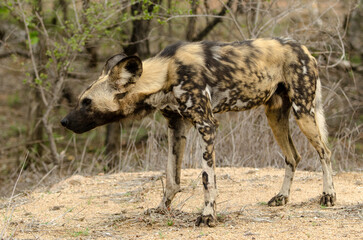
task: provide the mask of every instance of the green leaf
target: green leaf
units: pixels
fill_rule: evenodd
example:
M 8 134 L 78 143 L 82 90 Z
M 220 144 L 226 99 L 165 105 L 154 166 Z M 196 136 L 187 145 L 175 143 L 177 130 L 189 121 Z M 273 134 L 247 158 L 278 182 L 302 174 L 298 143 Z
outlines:
M 35 81 L 36 84 L 38 85 L 42 85 L 43 81 L 40 79 L 36 78 Z
M 28 34 L 30 35 L 31 43 L 33 45 L 37 44 L 39 41 L 38 32 L 36 31 L 32 31 Z
M 9 12 L 9 9 L 7 7 L 1 6 L 0 9 L 0 16 L 5 17 L 5 14 L 7 16 Z

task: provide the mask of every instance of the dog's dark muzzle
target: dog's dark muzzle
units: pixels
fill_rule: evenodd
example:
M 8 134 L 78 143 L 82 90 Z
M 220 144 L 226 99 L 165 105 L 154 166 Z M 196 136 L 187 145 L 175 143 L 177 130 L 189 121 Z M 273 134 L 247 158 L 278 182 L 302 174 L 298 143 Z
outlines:
M 76 133 L 83 133 L 92 129 L 100 125 L 96 123 L 93 116 L 85 111 L 79 110 L 73 110 L 65 117 L 60 121 L 61 125 L 66 128 Z
M 81 109 L 77 109 L 72 111 L 65 117 L 60 121 L 61 125 L 72 131 L 76 133 L 83 133 L 88 131 L 98 126 L 99 126 L 122 119 L 124 116 L 117 112 L 104 113 L 93 111 L 88 111 Z

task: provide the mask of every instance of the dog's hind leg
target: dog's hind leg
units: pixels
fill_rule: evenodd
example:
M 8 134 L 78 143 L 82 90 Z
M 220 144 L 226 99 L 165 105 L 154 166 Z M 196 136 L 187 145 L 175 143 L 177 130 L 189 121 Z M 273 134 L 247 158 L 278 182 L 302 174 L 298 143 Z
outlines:
M 280 147 L 285 157 L 285 175 L 282 186 L 278 194 L 271 199 L 268 203 L 269 206 L 279 206 L 284 205 L 289 201 L 290 190 L 296 168 L 301 158 L 295 147 L 293 142 L 291 136 L 289 128 L 289 115 L 291 107 L 291 103 L 285 92 L 280 92 L 280 94 L 276 94 L 270 99 L 266 105 L 265 112 L 270 126 L 272 130 L 276 140 Z
M 308 114 L 304 113 L 302 114 L 298 114 L 296 117 L 297 122 L 301 130 L 305 135 L 316 150 L 318 152 L 322 166 L 323 176 L 323 194 L 320 200 L 320 204 L 326 206 L 334 206 L 336 199 L 336 195 L 333 182 L 331 160 L 330 162 L 331 153 L 325 143 L 324 138 L 319 128 L 319 121 L 316 120 L 313 113 Z M 317 111 L 315 114 L 316 115 L 322 114 Z
M 330 157 L 331 157 L 331 153 L 326 144 L 327 142 L 327 134 L 324 114 L 323 112 L 321 96 L 321 84 L 319 79 L 317 79 L 314 100 L 308 100 L 303 98 L 301 92 L 307 92 L 309 89 L 304 89 L 303 91 L 295 93 L 292 106 L 296 120 L 301 130 L 318 153 L 321 161 L 323 174 L 323 194 L 320 200 L 320 205 L 333 206 L 336 200 L 336 193 L 335 193 L 332 175 L 332 169 Z

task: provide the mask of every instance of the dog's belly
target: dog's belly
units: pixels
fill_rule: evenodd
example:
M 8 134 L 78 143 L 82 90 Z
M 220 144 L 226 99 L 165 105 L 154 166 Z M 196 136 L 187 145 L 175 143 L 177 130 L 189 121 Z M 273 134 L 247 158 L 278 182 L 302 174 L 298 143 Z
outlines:
M 261 105 L 267 102 L 267 100 L 271 97 L 275 90 L 276 89 L 269 89 L 253 91 L 243 91 L 230 89 L 223 91 L 217 91 L 212 94 L 212 104 L 213 112 L 216 113 L 231 111 L 243 111 L 248 110 Z

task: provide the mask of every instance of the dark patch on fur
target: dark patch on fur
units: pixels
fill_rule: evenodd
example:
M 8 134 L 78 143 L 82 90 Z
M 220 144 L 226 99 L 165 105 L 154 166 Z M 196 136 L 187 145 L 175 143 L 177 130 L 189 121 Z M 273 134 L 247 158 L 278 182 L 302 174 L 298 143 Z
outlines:
M 171 109 L 165 108 L 161 110 L 160 110 L 162 114 L 168 121 L 168 127 L 173 130 L 177 129 L 178 127 L 178 123 L 177 119 L 180 119 L 182 116 L 177 112 L 172 111 Z
M 143 116 L 146 116 L 147 115 L 156 110 L 155 109 L 153 106 L 152 106 L 148 104 L 143 101 L 142 101 L 138 103 L 137 102 L 135 110 L 132 115 L 137 115 L 141 112 L 145 112 L 145 115 L 143 113 Z
M 282 94 L 287 94 L 287 90 L 285 84 L 283 83 L 279 83 L 277 86 L 276 91 L 275 89 L 275 94 L 281 95 Z
M 115 95 L 116 100 L 117 99 L 121 99 L 125 97 L 128 93 L 129 92 L 125 92 L 123 93 L 119 93 Z
M 126 65 L 125 68 L 128 72 L 133 73 L 137 72 L 139 68 L 139 64 L 137 62 L 133 61 L 129 61 Z
M 88 98 L 84 98 L 81 103 L 83 107 L 88 107 L 90 104 L 91 106 L 92 100 Z
M 161 52 L 160 52 L 158 56 L 163 57 L 169 58 L 174 56 L 176 52 L 181 46 L 185 45 L 185 42 L 179 41 L 181 42 L 178 42 L 172 45 L 168 46 Z
M 202 79 L 205 79 L 206 83 L 211 86 L 215 86 L 222 81 L 226 84 L 231 84 L 225 88 L 233 88 L 234 86 L 233 76 L 238 70 L 235 62 L 233 59 L 236 55 L 232 49 L 228 53 L 222 54 L 219 52 L 213 52 L 212 49 L 214 47 L 221 47 L 231 45 L 230 43 L 224 43 L 224 44 L 213 42 L 201 42 L 204 54 L 206 68 L 202 72 Z M 215 54 L 219 56 L 219 60 L 215 59 Z M 230 64 L 221 64 L 225 62 Z M 221 90 L 225 90 L 223 87 Z M 214 50 L 217 51 L 217 49 Z
M 202 179 L 203 185 L 205 190 L 208 190 L 208 174 L 207 173 L 203 171 L 202 175 Z
M 285 156 L 285 161 L 286 165 L 287 165 L 291 168 L 294 173 L 295 171 L 295 167 L 292 163 L 288 161 L 286 157 Z

